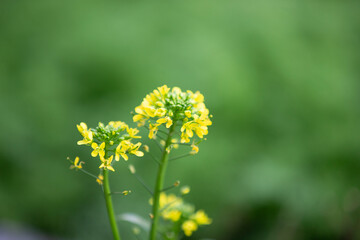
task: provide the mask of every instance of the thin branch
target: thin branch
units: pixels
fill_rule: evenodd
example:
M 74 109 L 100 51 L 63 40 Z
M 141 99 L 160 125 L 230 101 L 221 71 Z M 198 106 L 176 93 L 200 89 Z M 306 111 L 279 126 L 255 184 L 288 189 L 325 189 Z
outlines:
M 190 153 L 188 153 L 186 154 L 180 155 L 172 158 L 170 159 L 169 160 L 169 161 L 173 161 L 178 159 L 190 156 L 194 155 Z
M 160 139 L 165 141 L 166 139 L 160 136 L 161 135 L 156 135 L 156 138 L 160 138 Z
M 142 185 L 149 193 L 152 197 L 153 195 L 153 193 L 150 189 L 142 179 L 142 178 L 135 173 L 132 173 L 136 178 Z
M 130 193 L 131 193 L 130 189 L 127 194 L 124 194 L 124 190 L 123 192 L 111 192 L 111 194 L 121 194 L 125 196 L 129 194 Z
M 152 153 L 148 152 L 148 153 L 155 162 L 160 165 L 161 164 Z
M 172 143 L 175 144 L 188 146 L 191 146 L 193 144 L 188 143 L 184 143 L 178 142 L 180 143 Z
M 180 185 L 174 185 L 174 184 L 170 186 L 165 188 L 162 190 L 160 191 L 163 192 L 164 192 L 172 189 L 179 186 Z
M 79 169 L 78 167 L 79 170 L 92 177 L 96 179 L 100 179 L 98 177 L 93 174 L 92 174 L 89 172 L 81 168 Z
M 163 151 L 163 146 L 155 139 L 153 140 L 157 143 L 156 144 L 159 148 L 162 153 Z

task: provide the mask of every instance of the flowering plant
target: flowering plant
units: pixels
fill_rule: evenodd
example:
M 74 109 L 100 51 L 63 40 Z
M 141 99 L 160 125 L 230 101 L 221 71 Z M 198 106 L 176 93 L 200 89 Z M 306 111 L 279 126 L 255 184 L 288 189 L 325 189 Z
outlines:
M 165 85 L 156 89 L 145 97 L 142 102 L 135 110 L 133 121 L 137 123 L 139 127 L 146 127 L 149 139 L 156 142 L 161 149 L 161 156 L 158 158 L 153 155 L 147 145 L 143 145 L 142 149 L 154 159 L 158 165 L 157 175 L 154 190 L 150 190 L 146 183 L 137 175 L 134 165 L 129 165 L 129 169 L 152 196 L 150 200 L 152 211 L 150 215 L 151 225 L 149 232 L 149 240 L 159 239 L 159 235 L 164 239 L 180 239 L 182 235 L 189 236 L 200 226 L 209 224 L 213 221 L 201 210 L 196 211 L 193 206 L 183 201 L 182 197 L 190 192 L 190 187 L 182 187 L 180 197 L 173 194 L 168 195 L 164 192 L 180 185 L 178 181 L 169 187 L 164 188 L 166 168 L 170 161 L 199 153 L 199 143 L 205 140 L 204 136 L 208 134 L 208 126 L 212 125 L 211 116 L 204 103 L 204 96 L 198 91 L 194 93 L 190 90 L 183 92 L 178 86 L 171 89 Z M 145 155 L 140 149 L 142 142 L 132 143 L 142 137 L 137 135 L 140 131 L 136 128 L 131 128 L 122 121 L 112 121 L 105 126 L 102 122 L 95 128 L 89 128 L 83 122 L 76 126 L 84 139 L 78 141 L 78 145 L 86 145 L 92 148 L 91 157 L 99 157 L 100 163 L 99 168 L 100 172 L 97 177 L 83 168 L 84 163 L 77 156 L 74 161 L 68 159 L 72 164 L 70 168 L 79 170 L 95 178 L 102 187 L 114 239 L 121 239 L 115 218 L 112 202 L 109 181 L 109 171 L 115 172 L 114 163 L 122 159 L 128 161 L 130 155 L 141 157 Z M 180 146 L 191 147 L 190 151 L 185 154 L 169 158 L 173 149 L 179 148 Z M 160 216 L 162 219 L 163 227 L 158 227 Z M 124 191 L 120 194 L 127 195 L 130 191 Z M 133 232 L 137 234 L 138 230 Z

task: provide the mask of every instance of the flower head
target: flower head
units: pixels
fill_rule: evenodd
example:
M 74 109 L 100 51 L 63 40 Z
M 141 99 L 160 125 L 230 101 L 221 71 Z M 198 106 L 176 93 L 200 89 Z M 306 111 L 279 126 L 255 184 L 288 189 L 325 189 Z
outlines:
M 182 230 L 183 230 L 185 235 L 187 236 L 191 236 L 193 232 L 197 230 L 198 229 L 198 225 L 196 224 L 197 223 L 191 220 L 189 220 L 185 221 L 182 225 Z
M 113 159 L 113 155 L 112 155 L 107 159 L 103 158 L 105 157 L 100 156 L 100 159 L 102 163 L 101 164 L 99 167 L 100 168 L 109 169 L 107 170 L 115 171 L 111 164 Z
M 129 153 L 137 156 L 140 157 L 144 156 L 144 153 L 143 152 L 138 150 L 140 148 L 141 144 L 139 141 L 137 144 L 132 144 L 129 149 Z
M 139 130 L 135 128 L 127 128 L 126 130 L 130 137 L 133 138 L 141 138 L 141 136 L 136 136 L 137 133 L 139 133 Z
M 190 217 L 194 220 L 195 220 L 198 225 L 206 225 L 211 224 L 212 221 L 206 214 L 203 210 L 198 210 L 198 211 Z
M 160 125 L 164 124 L 166 128 L 170 128 L 174 124 L 181 123 L 181 143 L 188 143 L 195 133 L 199 138 L 203 138 L 203 136 L 208 134 L 208 128 L 212 123 L 210 119 L 209 111 L 204 104 L 204 96 L 198 91 L 194 93 L 191 91 L 182 92 L 180 88 L 176 87 L 170 89 L 165 85 L 158 88 L 144 98 L 140 106 L 135 108 L 135 114 L 133 118 L 133 122 L 138 122 L 138 126 L 144 126 L 147 120 L 150 122 L 149 127 L 149 138 L 151 139 L 155 137 Z
M 82 145 L 89 144 L 93 141 L 93 135 L 91 130 L 89 129 L 88 131 L 87 125 L 83 122 L 82 122 L 78 125 L 77 126 L 78 130 L 80 133 L 84 138 L 84 139 L 77 142 L 78 145 Z
M 115 161 L 119 161 L 120 157 L 125 158 L 123 159 L 128 160 L 128 154 L 135 155 L 139 157 L 143 156 L 143 152 L 139 151 L 139 147 L 141 146 L 141 143 L 133 143 L 132 140 L 140 138 L 141 137 L 136 135 L 139 133 L 139 130 L 135 128 L 130 128 L 126 123 L 119 121 L 111 121 L 106 125 L 100 122 L 96 128 L 89 129 L 85 123 L 80 123 L 77 127 L 80 133 L 84 136 L 84 140 L 80 141 L 83 144 L 91 145 L 92 150 L 91 155 L 93 157 L 99 156 L 101 164 L 100 163 L 100 168 L 107 170 L 115 171 L 112 165 L 112 161 L 115 157 Z M 78 168 L 81 168 L 81 163 L 78 165 L 73 165 Z M 100 177 L 98 182 L 100 185 Z
M 100 157 L 104 157 L 105 153 L 105 149 L 104 151 L 105 146 L 105 142 L 103 142 L 99 145 L 96 143 L 92 143 L 91 147 L 93 148 L 92 154 L 91 152 L 92 157 L 96 157 L 98 154 Z
M 170 194 L 168 195 L 163 192 L 161 192 L 159 201 L 159 205 L 160 209 L 159 209 L 161 216 L 164 220 L 168 220 L 173 223 L 173 227 L 177 227 L 181 228 L 186 236 L 191 236 L 193 232 L 197 230 L 199 226 L 211 224 L 212 221 L 206 214 L 203 210 L 198 210 L 196 213 L 194 207 L 190 204 L 184 202 L 182 198 L 177 196 L 174 194 Z M 188 194 L 190 192 L 190 188 L 187 185 L 180 190 L 182 195 Z M 152 198 L 149 201 L 152 206 L 153 203 Z

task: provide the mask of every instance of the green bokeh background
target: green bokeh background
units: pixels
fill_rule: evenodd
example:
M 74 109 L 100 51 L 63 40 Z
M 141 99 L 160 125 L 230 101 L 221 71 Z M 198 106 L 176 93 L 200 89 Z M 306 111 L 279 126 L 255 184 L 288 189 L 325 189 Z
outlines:
M 167 171 L 167 184 L 180 179 L 182 184 L 192 186 L 192 192 L 186 199 L 206 211 L 213 219 L 213 225 L 201 228 L 191 239 L 205 238 L 223 240 L 255 239 L 360 239 L 360 86 L 359 55 L 360 29 L 359 4 L 355 1 L 110 1 L 67 1 L 1 1 L 0 14 L 0 231 L 7 231 L 9 225 L 20 232 L 25 228 L 56 239 L 112 239 L 100 187 L 90 178 L 80 172 L 70 171 L 66 157 L 80 156 L 90 171 L 97 172 L 98 161 L 89 156 L 90 149 L 75 145 L 80 138 L 75 125 L 83 120 L 93 127 L 100 121 L 121 120 L 132 124 L 130 113 L 148 92 L 163 84 L 202 92 L 205 96 L 206 105 L 214 116 L 207 141 L 201 143 L 199 155 L 173 162 Z M 132 189 L 133 193 L 126 197 L 114 196 L 117 213 L 134 212 L 147 218 L 150 208 L 147 194 L 128 172 L 124 163 L 119 163 L 111 177 L 114 190 Z M 149 157 L 130 159 L 144 179 L 153 187 L 156 167 Z M 134 239 L 128 223 L 119 222 L 125 240 Z M 147 142 L 146 131 L 142 129 L 143 140 Z

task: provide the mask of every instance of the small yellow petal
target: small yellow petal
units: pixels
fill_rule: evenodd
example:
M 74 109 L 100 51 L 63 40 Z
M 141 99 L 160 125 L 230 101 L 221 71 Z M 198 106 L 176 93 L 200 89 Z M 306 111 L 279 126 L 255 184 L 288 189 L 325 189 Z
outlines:
M 95 150 L 91 152 L 91 156 L 94 157 L 96 157 L 98 154 L 99 153 Z
M 144 153 L 140 151 L 136 151 L 135 154 L 136 156 L 140 157 L 144 156 Z
M 113 167 L 110 165 L 106 167 L 108 170 L 115 171 Z

